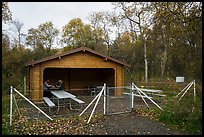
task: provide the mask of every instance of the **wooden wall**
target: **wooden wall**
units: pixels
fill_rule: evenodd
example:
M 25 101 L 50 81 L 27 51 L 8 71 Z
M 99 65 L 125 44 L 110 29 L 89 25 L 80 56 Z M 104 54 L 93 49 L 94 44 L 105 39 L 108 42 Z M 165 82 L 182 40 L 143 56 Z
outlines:
M 97 82 L 94 84 L 100 84 L 101 80 L 107 81 L 111 86 L 123 86 L 124 82 L 124 76 L 123 67 L 119 64 L 115 62 L 108 60 L 106 60 L 102 57 L 101 57 L 89 52 L 85 52 L 81 51 L 83 52 L 79 52 L 55 59 L 43 62 L 44 63 L 35 64 L 34 66 L 30 66 L 30 80 L 31 100 L 36 101 L 42 101 L 43 93 L 43 82 L 45 79 L 49 79 L 53 82 L 57 82 L 58 79 L 62 79 L 65 83 L 65 87 L 66 89 L 73 88 L 80 88 L 78 84 L 84 83 L 80 86 L 83 87 L 91 82 Z M 87 84 L 86 84 L 85 79 L 89 79 Z M 91 71 L 91 68 L 94 68 L 97 70 Z M 104 73 L 108 73 L 110 75 L 105 76 Z M 67 79 L 71 78 L 70 83 L 69 83 Z M 121 95 L 121 93 L 117 92 L 116 95 Z M 77 81 L 83 77 L 83 80 L 79 81 Z M 102 69 L 100 71 L 95 68 L 101 68 L 99 69 Z M 87 70 L 83 70 L 83 68 L 86 68 Z M 81 72 L 78 74 L 79 70 Z M 90 75 L 88 74 L 93 74 L 94 75 Z M 99 77 L 99 80 L 95 80 L 98 79 Z M 79 82 L 81 83 L 76 83 Z

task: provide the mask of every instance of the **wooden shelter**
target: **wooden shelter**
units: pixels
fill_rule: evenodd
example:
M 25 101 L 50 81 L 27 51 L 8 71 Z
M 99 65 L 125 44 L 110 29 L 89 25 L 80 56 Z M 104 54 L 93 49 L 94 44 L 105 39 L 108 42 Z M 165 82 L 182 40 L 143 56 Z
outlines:
M 101 86 L 105 83 L 107 83 L 107 86 L 124 86 L 124 67 L 131 67 L 125 63 L 97 52 L 93 50 L 86 47 L 81 47 L 64 53 L 47 57 L 34 61 L 27 63 L 26 65 L 29 69 L 29 84 L 30 96 L 31 100 L 37 102 L 42 101 L 43 95 L 43 82 L 48 79 L 54 84 L 60 79 L 64 82 L 65 90 L 74 94 L 79 94 L 80 89 L 84 89 L 90 87 L 97 86 Z M 114 94 L 117 95 L 122 95 L 121 91 Z

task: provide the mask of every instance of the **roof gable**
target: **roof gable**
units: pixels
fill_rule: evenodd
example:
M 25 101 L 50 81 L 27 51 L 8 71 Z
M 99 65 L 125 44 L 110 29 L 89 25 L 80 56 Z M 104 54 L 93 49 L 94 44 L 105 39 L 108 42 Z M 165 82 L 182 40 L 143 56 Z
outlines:
M 105 58 L 106 60 L 110 60 L 126 67 L 130 67 L 130 65 L 126 63 L 113 58 L 100 53 L 96 51 L 86 47 L 83 47 L 79 48 L 72 50 L 69 51 L 64 53 L 58 54 L 51 56 L 47 57 L 37 60 L 29 62 L 25 64 L 26 67 L 40 63 L 51 60 L 65 56 L 66 56 L 70 55 L 76 53 L 83 51 L 81 52 L 86 52 L 86 51 L 95 55 Z

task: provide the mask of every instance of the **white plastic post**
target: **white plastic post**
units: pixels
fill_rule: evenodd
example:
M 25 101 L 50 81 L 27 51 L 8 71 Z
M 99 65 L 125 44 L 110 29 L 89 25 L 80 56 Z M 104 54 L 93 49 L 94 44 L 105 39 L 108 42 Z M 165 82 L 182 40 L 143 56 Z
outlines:
M 87 125 L 89 123 L 92 116 L 99 101 L 103 91 L 105 90 L 102 90 L 102 92 L 100 92 L 99 96 L 94 107 L 88 120 Z
M 141 90 L 134 84 L 134 87 L 138 90 L 151 101 L 159 108 L 162 110 L 164 110 L 157 104 L 148 96 Z
M 191 83 L 184 93 L 183 94 L 179 99 L 180 102 L 181 99 L 186 93 L 193 84 L 195 82 L 191 82 Z
M 136 90 L 142 98 L 142 99 L 145 103 L 148 108 L 149 108 L 149 106 L 142 95 L 141 95 L 140 91 L 136 89 Z
M 196 99 L 196 92 L 195 83 L 195 79 L 194 81 L 194 102 Z
M 89 107 L 96 99 L 100 94 L 102 91 L 103 93 L 104 88 L 105 87 L 103 87 L 101 92 L 95 97 L 85 109 L 81 112 L 79 116 L 81 116 Z
M 12 98 L 13 90 L 13 86 L 11 86 L 10 89 L 10 127 L 12 124 Z
M 133 83 L 131 85 L 131 103 L 132 101 L 131 106 L 132 110 L 134 106 L 133 107 L 134 103 L 134 99 L 133 90 L 134 90 Z
M 187 83 L 189 84 L 179 92 L 176 96 L 177 98 L 188 86 L 189 88 L 189 85 L 193 82 L 189 82 L 191 83 Z
M 50 117 L 44 112 L 40 109 L 28 99 L 24 96 L 18 91 L 14 88 L 15 92 L 16 92 L 21 96 L 32 105 L 42 113 L 48 118 L 51 120 L 54 120 Z
M 106 83 L 104 83 L 104 88 L 105 86 L 103 93 L 104 91 L 104 116 L 106 113 L 106 90 L 107 86 L 106 88 Z

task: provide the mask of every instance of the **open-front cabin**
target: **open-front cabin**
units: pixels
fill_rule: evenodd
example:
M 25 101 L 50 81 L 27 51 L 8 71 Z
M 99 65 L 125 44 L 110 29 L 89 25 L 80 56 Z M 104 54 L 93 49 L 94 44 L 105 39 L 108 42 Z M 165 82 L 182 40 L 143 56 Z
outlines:
M 63 81 L 65 87 L 65 91 L 75 94 L 80 94 L 82 90 L 90 87 L 101 86 L 105 83 L 109 86 L 124 86 L 124 67 L 131 67 L 124 62 L 120 61 L 108 56 L 102 54 L 91 49 L 85 47 L 81 47 L 61 54 L 51 56 L 30 62 L 25 65 L 29 68 L 29 81 L 30 99 L 35 102 L 41 102 L 43 99 L 43 82 L 48 79 L 49 79 L 51 83 L 56 83 L 59 79 Z M 123 93 L 118 91 L 113 94 L 119 96 Z

